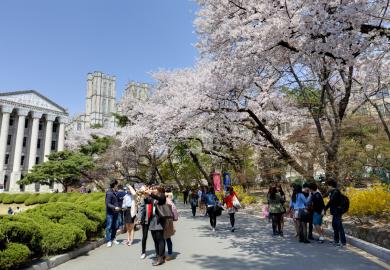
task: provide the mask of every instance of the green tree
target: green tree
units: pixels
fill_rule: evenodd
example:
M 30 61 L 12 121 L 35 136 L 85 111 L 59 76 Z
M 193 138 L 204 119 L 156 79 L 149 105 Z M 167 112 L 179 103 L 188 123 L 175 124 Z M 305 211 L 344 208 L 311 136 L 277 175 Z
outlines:
M 18 182 L 20 184 L 26 185 L 34 183 L 39 183 L 42 185 L 50 185 L 52 182 L 62 184 L 65 192 L 67 192 L 69 187 L 74 186 L 78 186 L 85 173 L 86 172 L 94 167 L 94 163 L 91 157 L 78 152 L 64 151 L 49 154 L 48 161 L 34 166 L 33 168 L 23 179 Z

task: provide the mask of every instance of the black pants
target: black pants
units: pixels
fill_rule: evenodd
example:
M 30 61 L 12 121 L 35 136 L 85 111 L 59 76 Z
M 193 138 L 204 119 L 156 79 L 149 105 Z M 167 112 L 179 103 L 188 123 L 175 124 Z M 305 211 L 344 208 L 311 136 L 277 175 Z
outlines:
M 165 256 L 165 241 L 163 233 L 163 230 L 154 230 L 152 231 L 151 231 L 155 246 L 155 250 L 156 254 L 158 257 L 162 257 Z
M 335 243 L 339 243 L 341 240 L 341 244 L 346 244 L 346 239 L 344 230 L 342 222 L 342 216 L 340 215 L 333 215 L 332 221 L 332 225 L 334 232 L 334 241 Z
M 146 245 L 149 229 L 149 224 L 142 224 L 142 253 L 143 255 L 146 251 Z
M 311 238 L 313 238 L 313 213 L 310 213 L 308 225 L 309 227 L 308 237 Z
M 231 226 L 234 227 L 235 225 L 235 213 L 231 213 L 229 214 Z
M 210 220 L 210 224 L 212 228 L 215 228 L 216 226 L 216 215 L 214 209 L 214 207 L 208 207 L 207 210 L 207 212 L 209 216 Z
M 192 213 L 194 217 L 196 214 L 196 205 L 191 205 Z
M 183 202 L 184 204 L 188 204 L 188 195 L 183 195 Z
M 282 233 L 281 225 L 282 223 L 282 219 L 283 213 L 274 213 L 271 215 L 272 219 L 272 225 L 273 233 L 274 235 Z
M 301 242 L 306 241 L 308 241 L 308 235 L 307 228 L 308 222 L 304 221 L 299 221 L 299 239 Z

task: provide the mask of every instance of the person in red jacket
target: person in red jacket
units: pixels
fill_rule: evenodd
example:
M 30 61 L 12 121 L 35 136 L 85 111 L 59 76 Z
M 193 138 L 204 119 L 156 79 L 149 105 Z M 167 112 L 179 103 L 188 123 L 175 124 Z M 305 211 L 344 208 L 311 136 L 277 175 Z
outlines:
M 238 197 L 232 186 L 231 185 L 228 189 L 228 193 L 226 197 L 224 198 L 224 202 L 226 205 L 228 213 L 230 218 L 231 228 L 231 232 L 234 232 L 235 230 L 235 213 L 237 212 L 237 208 L 235 207 L 233 203 L 234 198 L 235 196 L 238 200 Z

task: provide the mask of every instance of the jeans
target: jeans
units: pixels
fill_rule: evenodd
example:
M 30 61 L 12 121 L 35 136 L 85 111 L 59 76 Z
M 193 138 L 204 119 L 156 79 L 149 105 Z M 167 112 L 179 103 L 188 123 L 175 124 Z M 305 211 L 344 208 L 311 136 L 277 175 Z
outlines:
M 124 212 L 122 211 L 121 210 L 118 214 L 116 225 L 116 228 L 119 229 L 123 229 L 124 225 Z
M 232 227 L 236 226 L 235 225 L 235 213 L 231 213 L 229 214 L 231 226 Z
M 105 238 L 107 242 L 112 241 L 115 239 L 116 235 L 117 225 L 118 213 L 113 213 L 115 214 L 107 214 L 106 217 L 106 227 L 105 232 L 106 236 Z
M 340 215 L 333 215 L 332 221 L 332 225 L 334 232 L 334 241 L 335 243 L 339 243 L 341 239 L 341 244 L 346 244 L 346 239 L 344 230 L 342 222 L 342 216 Z
M 149 229 L 149 224 L 142 224 L 142 254 L 146 253 L 146 245 Z
M 163 230 L 155 230 L 151 231 L 155 246 L 155 249 L 157 257 L 161 257 L 165 256 L 165 241 L 163 233 Z
M 192 213 L 195 218 L 196 212 L 196 205 L 191 205 Z
M 214 209 L 214 207 L 208 207 L 207 210 L 207 212 L 209 216 L 210 220 L 210 224 L 212 228 L 215 228 L 216 226 L 216 217 Z
M 168 252 L 168 256 L 171 256 L 173 253 L 173 246 L 171 238 L 167 238 L 169 239 L 166 239 L 166 241 Z
M 308 223 L 304 221 L 299 221 L 299 238 L 300 242 L 308 241 L 308 236 L 307 227 Z

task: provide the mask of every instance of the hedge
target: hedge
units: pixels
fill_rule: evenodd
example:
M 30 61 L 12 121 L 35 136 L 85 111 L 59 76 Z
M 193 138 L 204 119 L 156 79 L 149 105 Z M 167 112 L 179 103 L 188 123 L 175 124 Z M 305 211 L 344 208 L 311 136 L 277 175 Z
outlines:
M 28 193 L 21 193 L 23 194 L 19 194 L 14 197 L 14 203 L 20 204 L 25 202 L 32 194 Z
M 3 198 L 2 199 L 2 203 L 5 204 L 12 204 L 14 201 L 14 197 L 17 195 L 11 194 L 4 194 Z
M 1 250 L 0 251 L 0 269 L 5 270 L 12 270 L 21 268 L 28 265 L 30 262 L 30 252 L 29 248 L 25 245 L 17 243 L 8 243 L 5 249 Z
M 78 194 L 31 194 L 23 196 L 15 195 L 20 202 L 24 197 L 26 205 L 41 203 L 40 205 L 15 215 L 0 216 L 0 269 L 17 269 L 26 265 L 31 259 L 35 259 L 47 255 L 57 255 L 73 249 L 81 245 L 88 239 L 99 235 L 103 235 L 103 227 L 105 220 L 105 212 L 104 193 Z M 49 202 L 53 200 L 73 201 L 73 203 L 69 202 Z M 7 256 L 6 260 L 1 259 L 5 256 Z

